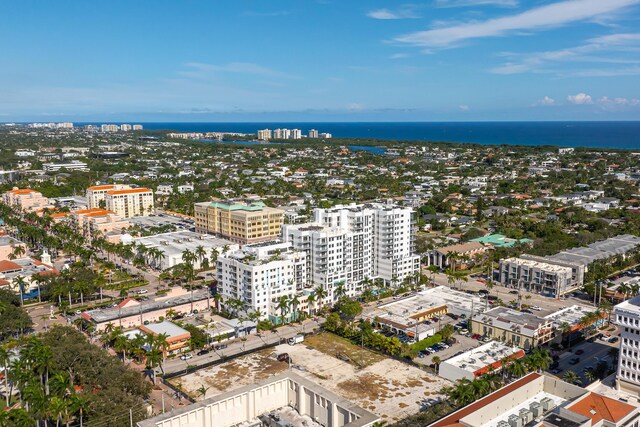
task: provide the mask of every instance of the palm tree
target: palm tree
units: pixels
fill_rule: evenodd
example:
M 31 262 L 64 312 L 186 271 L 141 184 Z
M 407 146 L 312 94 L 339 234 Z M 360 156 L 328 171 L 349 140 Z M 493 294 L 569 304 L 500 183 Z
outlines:
M 204 399 L 206 396 L 206 394 L 210 387 L 206 387 L 203 385 L 201 385 L 196 391 L 201 398 Z
M 593 369 L 587 369 L 584 373 L 585 378 L 590 382 L 590 383 L 595 381 L 598 379 L 598 375 L 596 373 Z
M 525 375 L 528 371 L 528 367 L 527 367 L 522 359 L 514 359 L 508 368 L 508 372 L 510 376 L 515 378 L 519 378 Z
M 564 374 L 562 378 L 565 382 L 572 384 L 579 385 L 583 382 L 581 380 L 579 377 L 574 371 L 569 370 L 564 373 Z
M 307 298 L 307 302 L 309 309 L 309 314 L 312 315 L 313 315 L 315 311 L 315 306 L 314 308 L 316 301 L 316 295 L 312 293 Z
M 289 303 L 291 307 L 291 309 L 292 319 L 298 320 L 297 312 L 299 311 L 297 309 L 300 303 L 297 295 L 295 295 L 290 299 Z
M 19 275 L 14 278 L 13 282 L 15 286 L 19 287 L 20 296 L 21 306 L 24 306 L 24 294 L 27 284 L 26 280 L 24 276 Z
M 290 306 L 288 297 L 283 295 L 278 301 L 278 304 L 276 308 L 278 310 L 280 310 L 281 314 L 281 321 L 283 325 L 285 322 L 286 317 L 285 317 L 287 312 L 288 312 Z
M 8 367 L 10 360 L 9 353 L 4 346 L 0 346 L 0 363 L 3 367 L 4 371 L 4 382 L 6 402 L 7 409 L 10 405 L 10 395 L 9 391 L 8 372 L 9 374 Z
M 327 292 L 325 288 L 321 285 L 320 285 L 313 289 L 313 296 L 314 294 L 321 308 L 327 295 Z
M 432 361 L 432 362 L 435 366 L 436 374 L 438 374 L 439 368 L 439 366 L 441 362 L 441 360 L 439 356 L 433 356 Z

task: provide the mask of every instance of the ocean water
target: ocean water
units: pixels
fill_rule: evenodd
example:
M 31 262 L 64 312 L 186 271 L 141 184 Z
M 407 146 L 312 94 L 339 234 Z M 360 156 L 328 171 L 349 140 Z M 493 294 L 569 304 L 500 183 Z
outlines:
M 334 138 L 367 138 L 387 140 L 406 140 L 490 144 L 524 145 L 533 146 L 543 145 L 629 149 L 640 149 L 640 121 L 610 122 L 599 121 L 597 122 L 304 122 L 290 123 L 284 122 L 264 123 L 189 123 L 185 122 L 143 123 L 146 129 L 170 129 L 178 131 L 204 132 L 209 131 L 223 131 L 247 133 L 255 133 L 258 129 L 299 128 L 305 135 L 310 128 L 331 133 Z

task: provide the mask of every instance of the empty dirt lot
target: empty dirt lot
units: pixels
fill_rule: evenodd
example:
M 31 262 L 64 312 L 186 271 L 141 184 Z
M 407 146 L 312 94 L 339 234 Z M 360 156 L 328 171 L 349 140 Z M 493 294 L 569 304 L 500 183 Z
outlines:
M 172 382 L 196 399 L 202 399 L 204 394 L 209 397 L 253 383 L 289 369 L 288 363 L 276 361 L 275 355 L 287 352 L 291 357 L 293 371 L 381 416 L 384 420 L 395 421 L 419 410 L 421 401 L 426 398 L 439 396 L 438 392 L 444 385 L 451 385 L 446 381 L 419 369 L 365 350 L 362 354 L 363 368 L 358 368 L 361 359 L 360 348 L 334 336 L 325 334 L 308 339 L 305 343 L 292 346 L 284 344 L 272 350 L 261 351 L 211 368 L 201 370 L 189 375 L 173 379 Z M 336 353 L 345 354 L 350 359 L 355 360 L 353 364 L 336 358 Z M 304 345 L 312 344 L 315 348 Z

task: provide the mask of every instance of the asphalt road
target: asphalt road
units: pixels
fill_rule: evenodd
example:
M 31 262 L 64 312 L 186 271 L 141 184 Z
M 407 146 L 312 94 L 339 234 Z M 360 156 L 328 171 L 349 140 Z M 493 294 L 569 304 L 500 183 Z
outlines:
M 303 333 L 307 333 L 319 327 L 321 321 L 316 321 L 312 319 L 308 319 L 299 324 L 286 325 L 277 329 L 277 332 L 263 331 L 260 336 L 253 334 L 247 337 L 246 341 L 237 338 L 232 341 L 226 342 L 227 348 L 220 350 L 211 350 L 209 354 L 198 356 L 196 352 L 188 353 L 194 356 L 188 360 L 183 360 L 178 357 L 174 359 L 167 359 L 164 368 L 166 373 L 173 373 L 185 370 L 190 366 L 195 366 L 230 357 L 248 350 L 254 350 L 268 344 L 278 343 L 281 341 Z

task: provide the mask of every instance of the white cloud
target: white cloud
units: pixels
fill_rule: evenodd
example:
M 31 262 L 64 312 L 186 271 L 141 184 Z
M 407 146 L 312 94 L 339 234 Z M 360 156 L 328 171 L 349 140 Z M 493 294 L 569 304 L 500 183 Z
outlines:
M 558 50 L 521 53 L 503 53 L 502 56 L 509 58 L 509 62 L 491 69 L 490 72 L 497 74 L 513 74 L 529 72 L 540 72 L 545 70 L 545 64 L 553 62 L 581 62 L 623 64 L 639 64 L 640 60 L 634 55 L 631 59 L 624 57 L 620 57 L 620 53 L 636 53 L 640 47 L 640 33 L 621 33 L 598 37 L 586 40 L 585 44 Z M 580 70 L 570 74 L 579 76 L 592 70 Z M 621 73 L 626 69 L 615 68 L 607 72 Z M 584 74 L 591 76 L 597 76 L 597 71 L 592 74 Z M 637 73 L 627 71 L 624 75 Z
M 365 15 L 373 19 L 384 20 L 412 19 L 419 18 L 420 16 L 416 11 L 414 7 L 410 5 L 405 5 L 398 9 L 393 11 L 389 9 L 384 8 L 371 11 Z
M 640 105 L 640 100 L 633 98 L 617 97 L 612 99 L 606 96 L 603 96 L 597 100 L 598 105 L 602 108 L 606 110 L 618 110 L 623 109 L 627 107 L 635 107 Z
M 395 53 L 397 54 L 390 55 L 389 58 L 392 59 L 401 59 L 409 57 L 409 55 L 405 53 Z
M 269 77 L 282 78 L 298 78 L 298 77 L 262 66 L 254 63 L 236 62 L 221 65 L 191 62 L 184 65 L 187 67 L 198 72 L 211 73 L 219 72 L 257 75 Z
M 349 104 L 347 107 L 348 110 L 354 112 L 362 111 L 365 107 L 364 104 L 354 102 L 354 103 Z
M 470 110 L 470 107 L 467 105 L 460 105 L 459 108 L 461 111 L 466 112 Z
M 544 96 L 541 100 L 537 101 L 534 105 L 539 106 L 555 106 L 557 105 L 555 99 L 552 98 L 548 96 Z
M 444 48 L 454 46 L 466 40 L 488 37 L 496 37 L 526 31 L 542 30 L 565 25 L 575 22 L 588 20 L 603 15 L 618 11 L 632 5 L 638 4 L 640 0 L 566 0 L 538 7 L 513 15 L 482 21 L 465 23 L 451 26 L 412 33 L 395 38 L 396 42 L 422 47 L 435 47 Z
M 567 96 L 567 100 L 571 103 L 577 105 L 582 105 L 593 104 L 593 101 L 591 96 L 584 93 L 579 93 L 575 95 L 571 95 Z
M 518 0 L 436 0 L 436 6 L 441 8 L 454 7 L 459 7 L 480 6 L 487 5 L 491 6 L 508 7 L 515 7 L 519 4 Z

